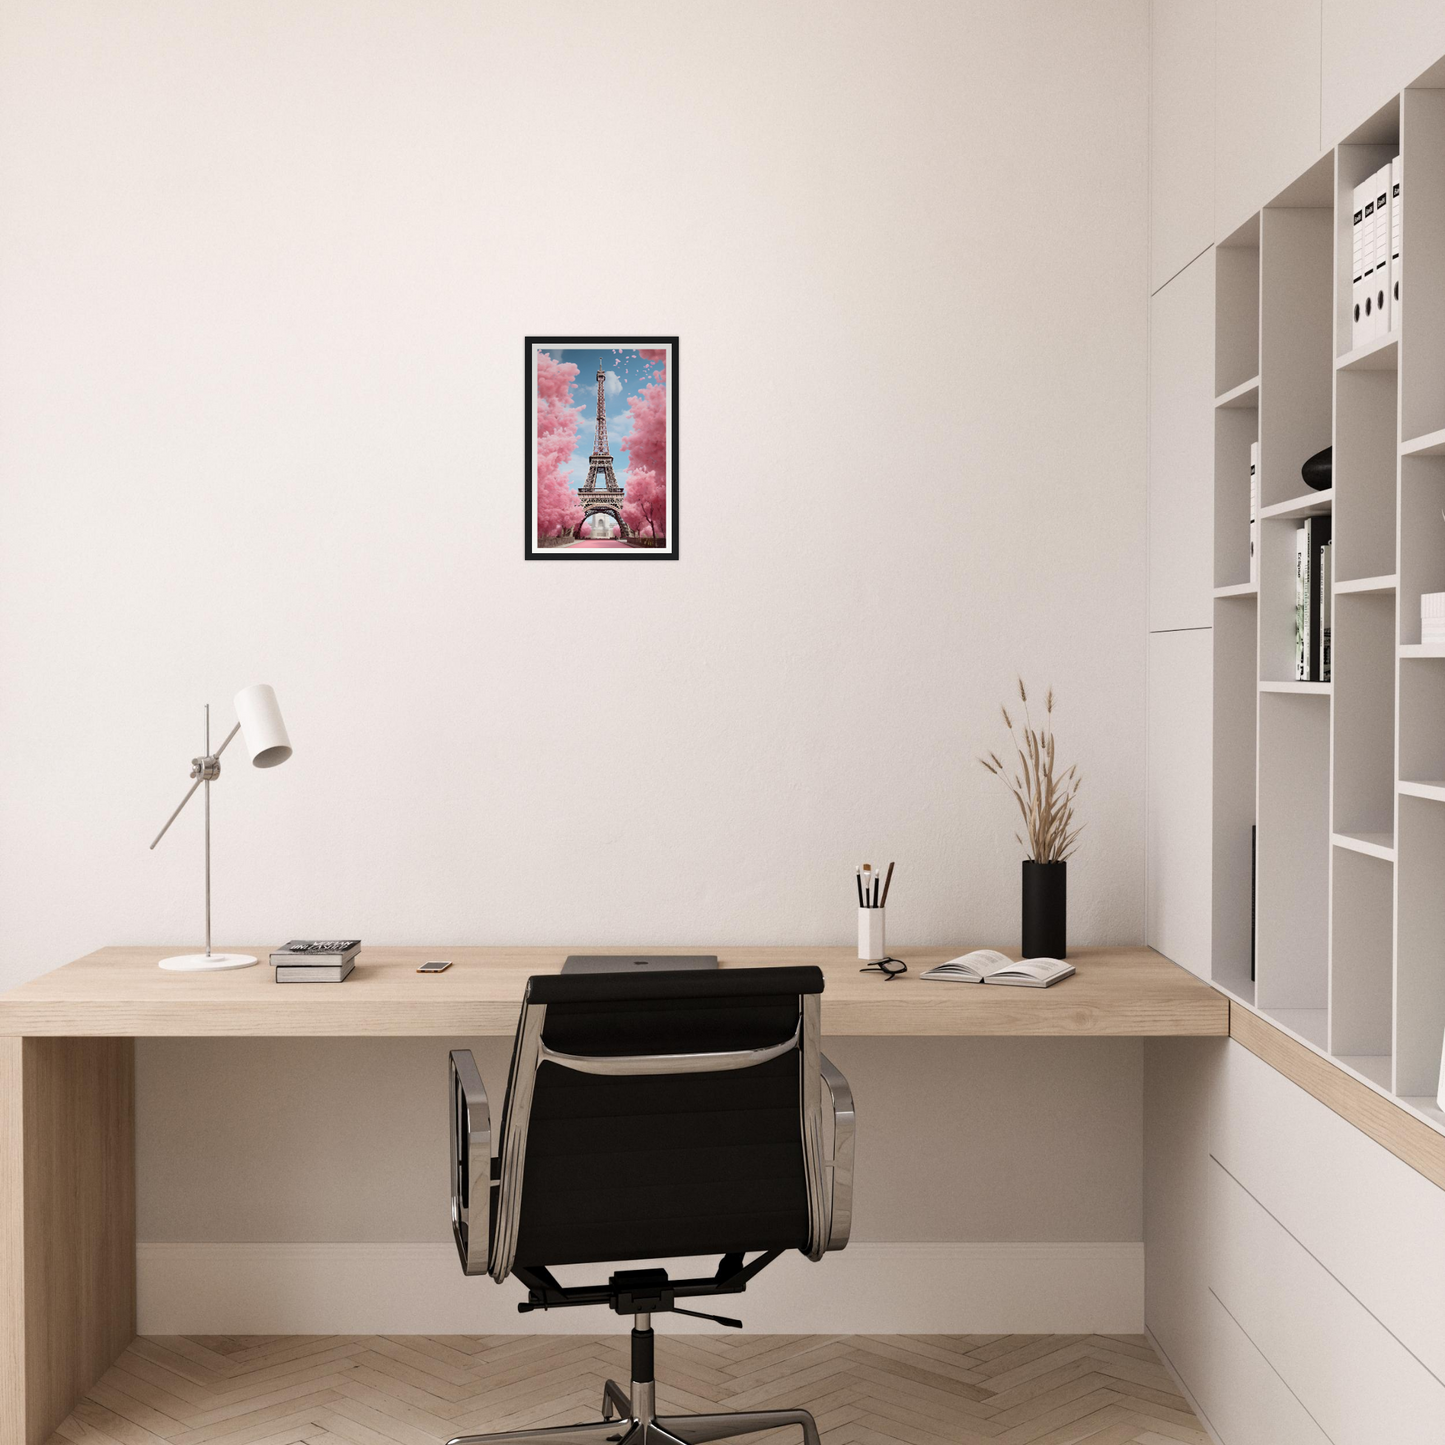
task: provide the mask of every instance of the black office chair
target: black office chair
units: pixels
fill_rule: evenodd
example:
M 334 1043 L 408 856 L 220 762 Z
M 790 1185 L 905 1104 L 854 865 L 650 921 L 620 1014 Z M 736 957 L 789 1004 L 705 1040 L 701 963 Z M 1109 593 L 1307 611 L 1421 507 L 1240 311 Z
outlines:
M 493 1159 L 488 1100 L 470 1051 L 451 1052 L 453 1230 L 464 1273 L 521 1280 L 529 1292 L 519 1311 L 599 1304 L 633 1316 L 630 1392 L 607 1380 L 600 1422 L 457 1438 L 450 1445 L 695 1445 L 793 1424 L 801 1427 L 806 1445 L 820 1445 L 815 1421 L 804 1409 L 657 1417 L 651 1315 L 670 1310 L 741 1328 L 740 1321 L 681 1308 L 677 1301 L 740 1292 L 764 1267 L 792 1248 L 815 1260 L 846 1245 L 851 1223 L 854 1115 L 848 1082 L 819 1051 L 822 972 L 810 966 L 687 972 L 532 977 L 527 986 L 511 1062 L 498 1155 Z M 550 1271 L 557 1266 L 720 1255 L 713 1275 L 673 1280 L 663 1268 L 629 1268 L 612 1273 L 606 1284 L 562 1286 Z

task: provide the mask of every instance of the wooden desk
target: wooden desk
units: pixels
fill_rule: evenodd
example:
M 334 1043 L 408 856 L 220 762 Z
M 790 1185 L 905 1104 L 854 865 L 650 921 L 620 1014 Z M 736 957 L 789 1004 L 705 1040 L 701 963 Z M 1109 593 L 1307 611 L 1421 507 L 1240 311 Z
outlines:
M 0 1035 L 89 1037 L 202 1036 L 512 1036 L 527 976 L 558 971 L 570 947 L 375 947 L 362 949 L 354 974 L 341 986 L 277 986 L 267 965 L 208 975 L 164 972 L 155 963 L 174 950 L 140 946 L 104 948 L 0 996 Z M 702 946 L 658 952 L 717 951 L 723 967 L 816 963 L 827 976 L 821 1016 L 825 1035 L 912 1036 L 1046 1035 L 1147 1036 L 1228 1034 L 1228 1009 L 1225 997 L 1149 948 L 1079 949 L 1070 955 L 1078 974 L 1047 990 L 937 983 L 920 980 L 922 971 L 965 950 L 961 947 L 904 949 L 911 972 L 890 982 L 875 974 L 861 974 L 855 951 L 847 948 L 721 948 Z M 416 966 L 429 957 L 452 958 L 453 968 L 436 976 L 417 975 Z M 265 958 L 269 950 L 251 945 L 243 950 Z
M 365 948 L 353 976 L 340 986 L 277 986 L 267 966 L 213 974 L 166 973 L 154 965 L 173 948 L 108 947 L 0 996 L 0 1445 L 40 1445 L 135 1335 L 134 1038 L 155 1036 L 511 1036 L 527 976 L 557 970 L 571 948 Z M 917 975 L 965 947 L 903 949 L 912 972 L 891 982 L 859 972 L 858 958 L 848 948 L 700 948 L 683 951 L 717 951 L 724 966 L 817 963 L 827 975 L 821 1020 L 826 1035 L 961 1036 L 1115 1036 L 1228 1035 L 1229 1001 L 1182 969 L 1144 948 L 1076 950 L 1077 975 L 1048 990 L 925 983 Z M 437 956 L 455 960 L 441 975 L 417 975 L 419 962 Z

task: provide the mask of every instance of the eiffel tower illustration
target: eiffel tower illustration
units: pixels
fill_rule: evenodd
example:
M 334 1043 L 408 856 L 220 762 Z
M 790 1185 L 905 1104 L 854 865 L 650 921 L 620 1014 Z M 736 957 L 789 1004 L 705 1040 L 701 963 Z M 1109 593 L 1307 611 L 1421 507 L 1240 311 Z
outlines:
M 574 536 L 581 538 L 583 526 L 595 515 L 606 513 L 615 520 L 624 539 L 632 534 L 621 516 L 626 490 L 617 483 L 608 443 L 604 390 L 606 373 L 600 368 L 597 372 L 596 430 L 587 479 L 577 495 L 584 508 L 584 515 L 574 529 Z M 599 477 L 603 484 L 598 486 Z

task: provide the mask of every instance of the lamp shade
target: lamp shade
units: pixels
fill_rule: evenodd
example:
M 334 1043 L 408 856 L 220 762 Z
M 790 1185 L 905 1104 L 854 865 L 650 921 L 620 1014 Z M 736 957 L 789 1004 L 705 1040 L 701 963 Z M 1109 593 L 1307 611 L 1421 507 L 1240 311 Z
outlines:
M 261 768 L 273 767 L 286 761 L 293 752 L 273 687 L 265 683 L 245 687 L 235 695 L 234 703 L 243 741 L 254 766 Z

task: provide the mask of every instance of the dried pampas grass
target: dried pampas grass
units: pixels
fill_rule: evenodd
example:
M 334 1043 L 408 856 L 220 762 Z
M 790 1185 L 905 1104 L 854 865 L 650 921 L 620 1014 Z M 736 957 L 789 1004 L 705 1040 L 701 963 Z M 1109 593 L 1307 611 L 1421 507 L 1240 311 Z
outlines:
M 1006 707 L 1000 708 L 1019 761 L 1012 771 L 993 751 L 979 760 L 986 770 L 1003 780 L 1016 799 L 1022 815 L 1027 836 L 1015 835 L 1032 860 L 1043 863 L 1065 861 L 1074 851 L 1082 825 L 1074 822 L 1074 807 L 1081 779 L 1074 764 L 1056 777 L 1055 746 L 1051 718 L 1055 702 L 1051 687 L 1045 695 L 1046 718 L 1042 729 L 1032 727 L 1025 685 L 1019 678 L 1018 685 L 1023 711 L 1021 737 Z

